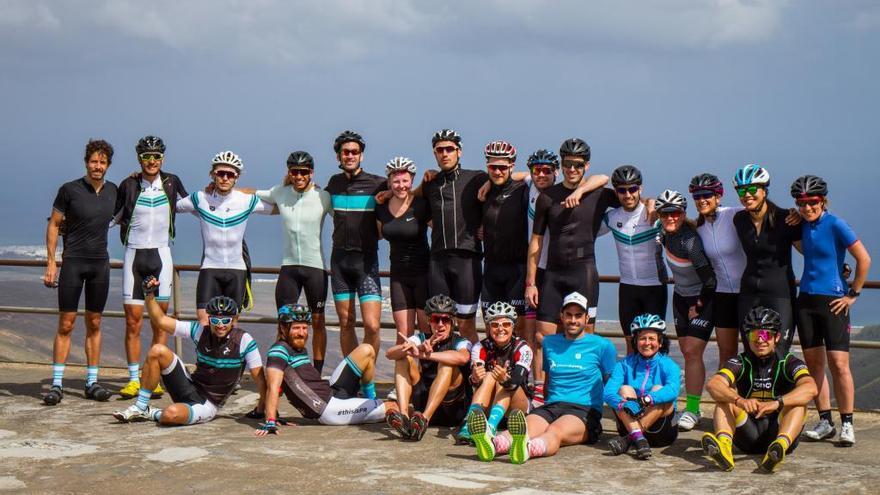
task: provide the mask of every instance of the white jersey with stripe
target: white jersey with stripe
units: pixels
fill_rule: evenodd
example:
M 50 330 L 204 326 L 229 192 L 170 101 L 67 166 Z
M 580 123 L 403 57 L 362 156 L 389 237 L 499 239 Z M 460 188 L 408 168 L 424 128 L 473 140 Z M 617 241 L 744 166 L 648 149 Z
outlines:
M 714 222 L 706 222 L 696 228 L 704 247 L 705 253 L 712 265 L 717 281 L 716 292 L 737 294 L 740 290 L 741 279 L 747 260 L 733 222 L 734 215 L 744 208 L 740 207 L 717 207 Z
M 127 237 L 127 247 L 137 249 L 150 249 L 170 247 L 169 228 L 171 219 L 169 199 L 163 188 L 161 177 L 157 175 L 154 181 L 141 180 L 140 189 L 132 214 Z
M 659 222 L 649 222 L 647 210 L 644 204 L 640 203 L 633 211 L 627 211 L 622 207 L 615 208 L 605 213 L 599 232 L 600 236 L 611 232 L 614 239 L 618 255 L 620 282 L 625 284 L 641 286 L 656 286 L 665 283 L 667 273 L 663 263 L 662 248 L 657 241 L 657 236 L 660 230 Z
M 259 199 L 255 195 L 234 191 L 225 196 L 217 194 L 207 194 L 202 191 L 198 191 L 177 202 L 177 211 L 192 213 L 200 218 L 203 247 L 203 256 L 201 268 L 246 270 L 246 266 L 242 256 L 242 245 L 248 218 L 253 213 L 268 214 L 272 213 L 273 205 Z
M 527 176 L 526 181 L 528 184 L 529 189 L 528 210 L 528 231 L 529 233 L 533 232 L 533 227 L 535 215 L 535 206 L 537 199 L 541 192 L 535 185 L 530 176 Z M 545 235 L 543 238 L 541 253 L 538 263 L 538 268 L 542 269 L 546 269 L 549 250 L 549 235 Z

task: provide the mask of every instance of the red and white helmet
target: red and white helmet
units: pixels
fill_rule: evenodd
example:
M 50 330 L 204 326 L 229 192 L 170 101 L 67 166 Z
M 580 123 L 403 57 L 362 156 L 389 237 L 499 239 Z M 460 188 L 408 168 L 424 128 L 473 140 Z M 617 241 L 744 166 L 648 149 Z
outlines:
M 498 141 L 493 141 L 487 144 L 485 150 L 485 156 L 487 159 L 492 158 L 506 158 L 511 160 L 511 162 L 515 161 L 516 155 L 516 150 L 514 146 L 507 142 L 502 140 L 496 140 Z

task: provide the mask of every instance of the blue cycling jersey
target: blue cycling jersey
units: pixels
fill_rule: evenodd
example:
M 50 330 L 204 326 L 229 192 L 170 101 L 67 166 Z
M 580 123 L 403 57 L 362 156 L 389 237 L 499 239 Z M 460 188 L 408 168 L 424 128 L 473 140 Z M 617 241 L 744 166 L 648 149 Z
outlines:
M 563 335 L 554 335 L 546 336 L 543 341 L 543 369 L 546 373 L 545 390 L 545 403 L 568 402 L 601 410 L 603 402 L 603 381 L 612 371 L 616 362 L 616 353 L 614 345 L 606 338 L 591 334 L 587 334 L 576 340 L 569 340 Z
M 816 295 L 841 296 L 845 295 L 849 289 L 841 273 L 847 249 L 860 239 L 846 222 L 838 217 L 826 211 L 819 219 L 813 222 L 803 222 L 802 227 L 802 247 L 804 259 L 804 268 L 800 286 L 801 292 Z
M 639 397 L 650 396 L 653 403 L 658 404 L 675 403 L 680 390 L 681 380 L 681 370 L 678 364 L 665 354 L 657 353 L 649 359 L 644 358 L 640 353 L 636 352 L 627 356 L 616 364 L 612 373 L 604 388 L 604 400 L 614 410 L 618 410 L 623 402 L 619 392 L 622 385 L 629 385 L 634 389 Z M 662 388 L 652 391 L 658 384 Z

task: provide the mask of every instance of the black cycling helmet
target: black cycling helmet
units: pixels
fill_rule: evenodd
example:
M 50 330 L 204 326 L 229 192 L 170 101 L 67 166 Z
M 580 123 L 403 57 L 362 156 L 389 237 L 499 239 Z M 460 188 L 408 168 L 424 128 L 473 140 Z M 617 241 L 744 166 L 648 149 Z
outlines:
M 166 149 L 165 145 L 162 139 L 156 136 L 148 135 L 139 140 L 136 146 L 136 154 L 149 153 L 157 153 L 164 154 Z
M 208 315 L 213 316 L 236 316 L 239 311 L 239 306 L 232 298 L 225 296 L 216 296 L 210 299 L 205 309 Z
M 459 149 L 461 148 L 461 138 L 460 134 L 456 131 L 451 129 L 442 129 L 434 133 L 432 137 L 432 146 L 435 146 L 438 142 L 445 141 L 450 141 L 456 144 Z
M 743 322 L 743 330 L 746 332 L 757 329 L 763 329 L 772 331 L 778 333 L 781 331 L 782 325 L 780 314 L 775 310 L 761 306 L 756 306 L 751 309 L 746 316 Z
M 718 195 L 723 195 L 723 185 L 719 178 L 716 175 L 708 173 L 703 173 L 693 177 L 690 182 L 689 187 L 689 193 L 693 194 L 695 191 L 706 190 L 712 191 Z
M 624 165 L 615 169 L 612 174 L 611 181 L 613 186 L 628 185 L 632 184 L 637 185 L 642 185 L 642 175 L 639 169 L 631 165 Z
M 564 141 L 561 146 L 559 152 L 560 157 L 564 158 L 566 156 L 575 156 L 582 157 L 589 162 L 591 153 L 589 145 L 581 139 L 577 138 L 571 138 Z
M 354 142 L 358 144 L 362 153 L 365 149 L 365 142 L 360 134 L 350 130 L 345 130 L 337 136 L 334 142 L 333 148 L 336 153 L 340 153 L 341 148 L 343 144 L 350 142 Z
M 288 168 L 299 167 L 305 167 L 310 169 L 314 169 L 314 162 L 312 156 L 308 152 L 304 151 L 294 151 L 288 156 L 286 164 Z
M 301 304 L 287 304 L 278 309 L 278 322 L 282 323 L 303 322 L 307 323 L 311 321 L 311 317 L 312 315 L 309 307 Z
M 428 299 L 425 306 L 425 313 L 428 317 L 433 314 L 445 314 L 453 316 L 456 314 L 456 303 L 452 298 L 446 295 L 440 294 L 441 295 L 436 295 Z
M 792 183 L 790 192 L 792 197 L 797 199 L 797 198 L 813 196 L 827 196 L 828 190 L 826 182 L 820 177 L 812 175 L 805 175 L 798 178 Z
M 529 156 L 527 162 L 527 166 L 530 168 L 536 165 L 552 165 L 555 169 L 559 169 L 559 157 L 554 153 L 545 149 L 539 149 Z

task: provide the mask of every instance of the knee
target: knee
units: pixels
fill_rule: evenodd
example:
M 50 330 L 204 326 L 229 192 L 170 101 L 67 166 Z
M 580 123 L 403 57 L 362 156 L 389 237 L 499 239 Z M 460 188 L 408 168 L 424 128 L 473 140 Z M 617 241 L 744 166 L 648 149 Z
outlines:
M 147 354 L 147 359 L 157 359 L 166 354 L 170 353 L 170 349 L 166 345 L 157 343 L 151 346 Z
M 183 404 L 173 404 L 164 409 L 159 419 L 159 423 L 165 425 L 177 425 L 186 424 L 189 419 L 189 408 Z
M 376 356 L 376 352 L 373 346 L 369 344 L 360 344 L 355 350 L 354 352 L 371 360 L 374 360 Z
M 831 359 L 828 363 L 828 367 L 833 376 L 838 376 L 845 375 L 850 373 L 850 367 L 848 359 Z
M 75 323 L 75 319 L 64 319 L 59 321 L 58 332 L 60 335 L 67 336 L 71 334 L 74 328 Z

